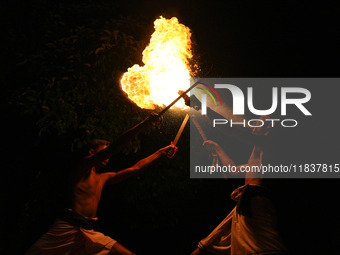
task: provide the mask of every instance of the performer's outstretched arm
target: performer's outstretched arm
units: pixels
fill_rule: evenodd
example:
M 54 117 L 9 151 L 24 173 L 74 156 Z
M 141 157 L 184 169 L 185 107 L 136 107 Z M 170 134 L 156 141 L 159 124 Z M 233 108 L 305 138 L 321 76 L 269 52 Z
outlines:
M 224 166 L 236 167 L 236 171 L 234 172 L 230 172 L 230 174 L 234 175 L 234 176 L 242 174 L 240 171 L 240 167 L 242 166 L 237 166 L 235 163 L 226 153 L 220 146 L 220 145 L 213 141 L 209 140 L 208 140 L 203 143 L 203 147 L 209 151 L 213 153 L 216 153 L 219 158 Z M 229 176 L 225 173 L 223 172 L 223 174 L 226 180 Z
M 117 172 L 104 173 L 102 174 L 101 175 L 104 181 L 104 183 L 108 184 L 112 184 L 120 182 L 146 169 L 160 158 L 167 155 L 176 153 L 177 149 L 174 145 L 170 145 L 168 146 L 160 149 L 154 153 L 147 157 L 139 161 L 134 165 L 131 167 L 121 171 Z
M 268 138 L 266 137 L 259 137 L 255 135 L 247 128 L 241 128 L 237 126 L 231 128 L 227 127 L 226 127 L 225 123 L 224 125 L 216 125 L 216 128 L 223 134 L 227 136 L 234 137 L 243 142 L 251 145 L 255 145 L 259 146 L 263 148 L 267 146 L 268 142 Z M 186 100 L 186 104 L 187 104 L 195 109 L 199 111 L 201 109 L 201 105 L 200 102 L 195 95 L 190 96 L 190 101 Z M 215 119 L 226 119 L 229 121 L 226 117 L 212 110 L 211 108 L 207 107 L 207 116 L 211 121 Z

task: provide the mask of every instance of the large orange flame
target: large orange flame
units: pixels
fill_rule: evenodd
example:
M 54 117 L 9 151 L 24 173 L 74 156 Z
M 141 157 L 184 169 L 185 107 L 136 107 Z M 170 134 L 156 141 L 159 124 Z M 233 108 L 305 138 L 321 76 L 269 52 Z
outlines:
M 190 29 L 182 24 L 179 23 L 177 18 L 166 19 L 162 17 L 154 21 L 154 26 L 155 30 L 151 37 L 149 45 L 143 50 L 143 60 L 144 66 L 134 65 L 124 74 L 121 80 L 122 89 L 128 94 L 128 97 L 140 107 L 147 109 L 155 109 L 155 106 L 163 106 L 172 102 L 178 95 L 178 90 L 186 90 L 190 85 L 190 70 L 189 61 L 192 56 L 190 35 L 191 37 Z M 180 107 L 184 107 L 184 101 L 180 100 L 175 106 Z

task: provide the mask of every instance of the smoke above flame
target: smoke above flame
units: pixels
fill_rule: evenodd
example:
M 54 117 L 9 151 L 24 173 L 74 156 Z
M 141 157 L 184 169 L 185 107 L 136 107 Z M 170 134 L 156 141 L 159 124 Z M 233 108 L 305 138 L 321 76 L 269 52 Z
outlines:
M 178 95 L 178 91 L 188 89 L 190 85 L 190 68 L 189 61 L 192 57 L 191 46 L 191 33 L 189 28 L 184 25 L 179 23 L 176 17 L 169 19 L 161 17 L 155 21 L 154 26 L 155 30 L 151 37 L 150 42 L 144 50 L 142 60 L 145 66 L 140 66 L 136 64 L 130 68 L 123 76 L 121 80 L 122 89 L 126 92 L 130 100 L 136 103 L 139 107 L 147 109 L 154 109 L 158 106 L 163 106 L 172 102 Z M 184 107 L 184 101 L 182 99 L 174 105 L 181 108 Z

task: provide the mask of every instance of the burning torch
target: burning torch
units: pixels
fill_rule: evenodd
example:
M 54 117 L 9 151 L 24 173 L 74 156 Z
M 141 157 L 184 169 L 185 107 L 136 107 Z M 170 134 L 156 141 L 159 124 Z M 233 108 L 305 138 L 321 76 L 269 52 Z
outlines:
M 161 111 L 158 115 L 159 117 L 161 116 L 169 109 L 181 98 L 183 98 L 185 101 L 187 105 L 189 101 L 188 100 L 189 98 L 187 94 L 189 91 L 199 84 L 199 82 L 195 82 L 190 88 L 185 91 L 179 91 L 179 96 L 171 103 Z M 171 142 L 171 145 L 176 146 L 179 139 L 189 119 L 189 114 L 187 113 L 179 129 L 173 142 Z M 175 151 L 167 156 L 170 158 L 172 158 L 174 155 L 176 151 Z M 189 105 L 190 107 L 190 104 Z

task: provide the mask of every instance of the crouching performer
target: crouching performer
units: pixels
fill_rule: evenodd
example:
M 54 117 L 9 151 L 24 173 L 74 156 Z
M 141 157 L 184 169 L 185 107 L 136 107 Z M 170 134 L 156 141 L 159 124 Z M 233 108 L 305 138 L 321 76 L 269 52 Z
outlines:
M 144 170 L 157 160 L 165 156 L 176 153 L 177 149 L 175 146 L 171 145 L 160 149 L 151 155 L 141 160 L 131 167 L 118 172 L 110 172 L 100 173 L 99 171 L 102 167 L 106 166 L 111 156 L 119 152 L 134 135 L 146 126 L 158 120 L 154 115 L 126 132 L 117 139 L 114 143 L 110 144 L 104 140 L 94 140 L 88 152 L 88 155 L 80 161 L 75 172 L 72 184 L 72 205 L 52 226 L 30 249 L 26 254 L 86 254 L 97 255 L 112 254 L 134 254 L 127 249 L 112 238 L 94 230 L 94 226 L 97 220 L 97 210 L 102 191 L 104 185 L 118 183 Z
M 190 255 L 218 254 L 243 255 L 257 254 L 258 255 L 277 255 L 288 254 L 277 229 L 277 222 L 276 211 L 272 201 L 270 190 L 265 187 L 263 180 L 258 173 L 245 173 L 245 184 L 232 192 L 231 197 L 237 204 L 234 208 L 218 226 L 205 238 L 198 243 L 198 248 Z M 203 146 L 209 151 L 218 155 L 223 165 L 227 165 L 236 166 L 235 164 L 217 143 L 209 140 L 204 142 Z M 249 166 L 261 166 L 264 150 L 260 146 L 255 145 L 248 162 Z M 252 134 L 259 136 L 267 136 L 270 130 L 268 126 L 254 128 Z M 238 166 L 235 174 L 242 175 L 241 166 Z

